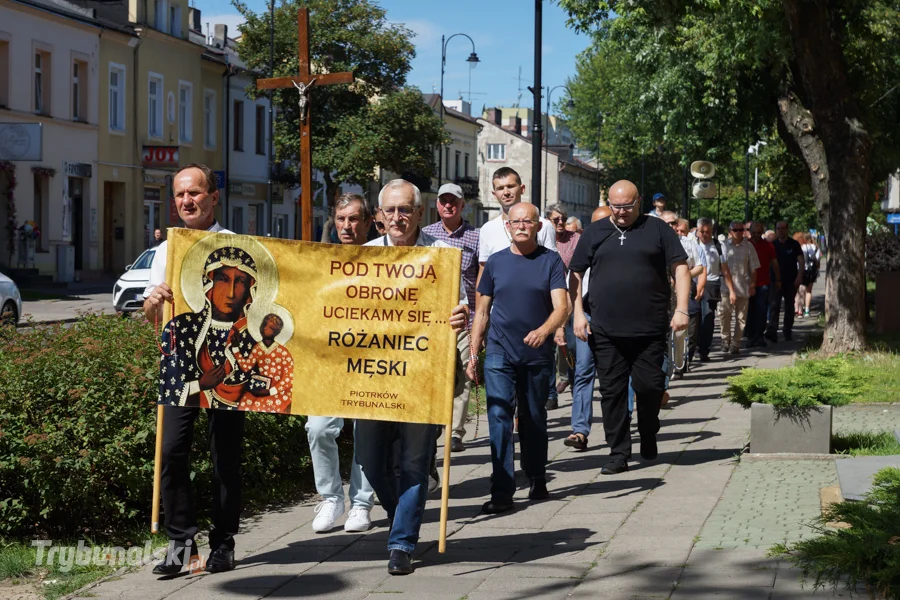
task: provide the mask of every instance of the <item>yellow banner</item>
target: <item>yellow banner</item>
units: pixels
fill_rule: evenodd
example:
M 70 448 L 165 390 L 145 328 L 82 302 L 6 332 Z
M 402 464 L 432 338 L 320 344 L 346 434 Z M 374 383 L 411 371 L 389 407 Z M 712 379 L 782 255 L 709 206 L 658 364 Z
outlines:
M 461 254 L 457 249 L 415 247 L 345 246 L 178 229 L 168 230 L 167 281 L 174 291 L 174 312 L 163 332 L 160 377 L 160 404 L 423 423 L 448 424 L 451 420 L 457 342 L 447 320 L 459 297 Z

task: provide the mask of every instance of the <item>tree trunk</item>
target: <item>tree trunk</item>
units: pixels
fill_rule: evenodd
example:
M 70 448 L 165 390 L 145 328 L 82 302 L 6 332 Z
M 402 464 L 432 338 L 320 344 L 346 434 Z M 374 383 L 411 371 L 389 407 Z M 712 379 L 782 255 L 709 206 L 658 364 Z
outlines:
M 797 144 L 809 169 L 814 198 L 826 235 L 828 256 L 825 280 L 825 311 L 826 327 L 822 350 L 827 354 L 864 350 L 866 319 L 864 254 L 865 240 L 865 222 L 869 206 L 872 141 L 860 122 L 860 112 L 848 80 L 842 46 L 843 26 L 825 2 L 806 0 L 783 0 L 793 51 L 790 79 L 778 101 L 779 114 L 786 130 Z

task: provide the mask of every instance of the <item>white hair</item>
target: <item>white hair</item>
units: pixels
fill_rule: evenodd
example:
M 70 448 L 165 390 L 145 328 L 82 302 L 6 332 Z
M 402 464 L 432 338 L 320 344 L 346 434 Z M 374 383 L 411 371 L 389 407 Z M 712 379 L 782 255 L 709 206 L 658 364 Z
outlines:
M 379 193 L 378 202 L 379 207 L 383 205 L 383 199 L 385 192 L 403 187 L 408 187 L 412 189 L 414 194 L 414 206 L 418 208 L 422 206 L 421 194 L 419 189 L 415 184 L 403 179 L 395 179 L 386 183 Z
M 567 218 L 566 224 L 568 225 L 577 224 L 580 229 L 582 225 L 582 224 L 580 219 L 574 216 Z

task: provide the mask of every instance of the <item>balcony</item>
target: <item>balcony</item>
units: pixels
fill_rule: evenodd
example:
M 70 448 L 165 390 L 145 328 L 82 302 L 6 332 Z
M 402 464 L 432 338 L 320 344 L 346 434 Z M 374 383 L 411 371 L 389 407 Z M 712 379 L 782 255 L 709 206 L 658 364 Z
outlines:
M 479 190 L 478 181 L 476 178 L 468 177 L 458 177 L 453 182 L 460 186 L 467 201 L 476 200 L 479 196 Z

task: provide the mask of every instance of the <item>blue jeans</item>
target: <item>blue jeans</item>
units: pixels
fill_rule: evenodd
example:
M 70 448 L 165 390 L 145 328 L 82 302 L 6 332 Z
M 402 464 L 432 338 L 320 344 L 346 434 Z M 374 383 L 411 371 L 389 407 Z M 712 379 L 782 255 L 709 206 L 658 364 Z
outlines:
M 548 456 L 547 413 L 545 405 L 551 376 L 554 366 L 551 362 L 535 365 L 512 364 L 503 353 L 491 353 L 486 355 L 484 369 L 487 410 L 493 470 L 491 497 L 494 502 L 511 502 L 515 489 L 513 423 L 515 408 L 518 401 L 518 428 L 522 467 L 529 479 L 545 479 Z
M 400 550 L 412 554 L 418 540 L 427 497 L 429 471 L 436 437 L 436 426 L 427 424 L 405 423 L 368 420 L 356 420 L 355 457 L 378 496 L 392 524 L 388 540 L 388 550 Z M 399 479 L 393 468 L 393 443 L 399 437 Z
M 762 344 L 767 321 L 767 317 L 769 305 L 769 285 L 755 287 L 757 288 L 754 296 L 750 297 L 749 304 L 747 323 L 745 330 L 745 335 L 750 345 Z
M 317 492 L 325 499 L 334 499 L 343 505 L 344 501 L 343 485 L 339 469 L 339 459 L 337 439 L 343 427 L 344 422 L 342 418 L 309 416 L 305 426 L 307 433 Z M 351 464 L 349 494 L 352 507 L 362 507 L 370 510 L 374 505 L 374 492 L 354 456 Z M 356 427 L 354 422 L 354 433 Z
M 574 378 L 571 423 L 573 433 L 580 433 L 586 436 L 590 435 L 593 413 L 593 395 L 595 383 L 595 368 L 594 357 L 588 342 L 576 338 L 574 343 L 576 360 Z M 590 315 L 585 315 L 590 322 Z

